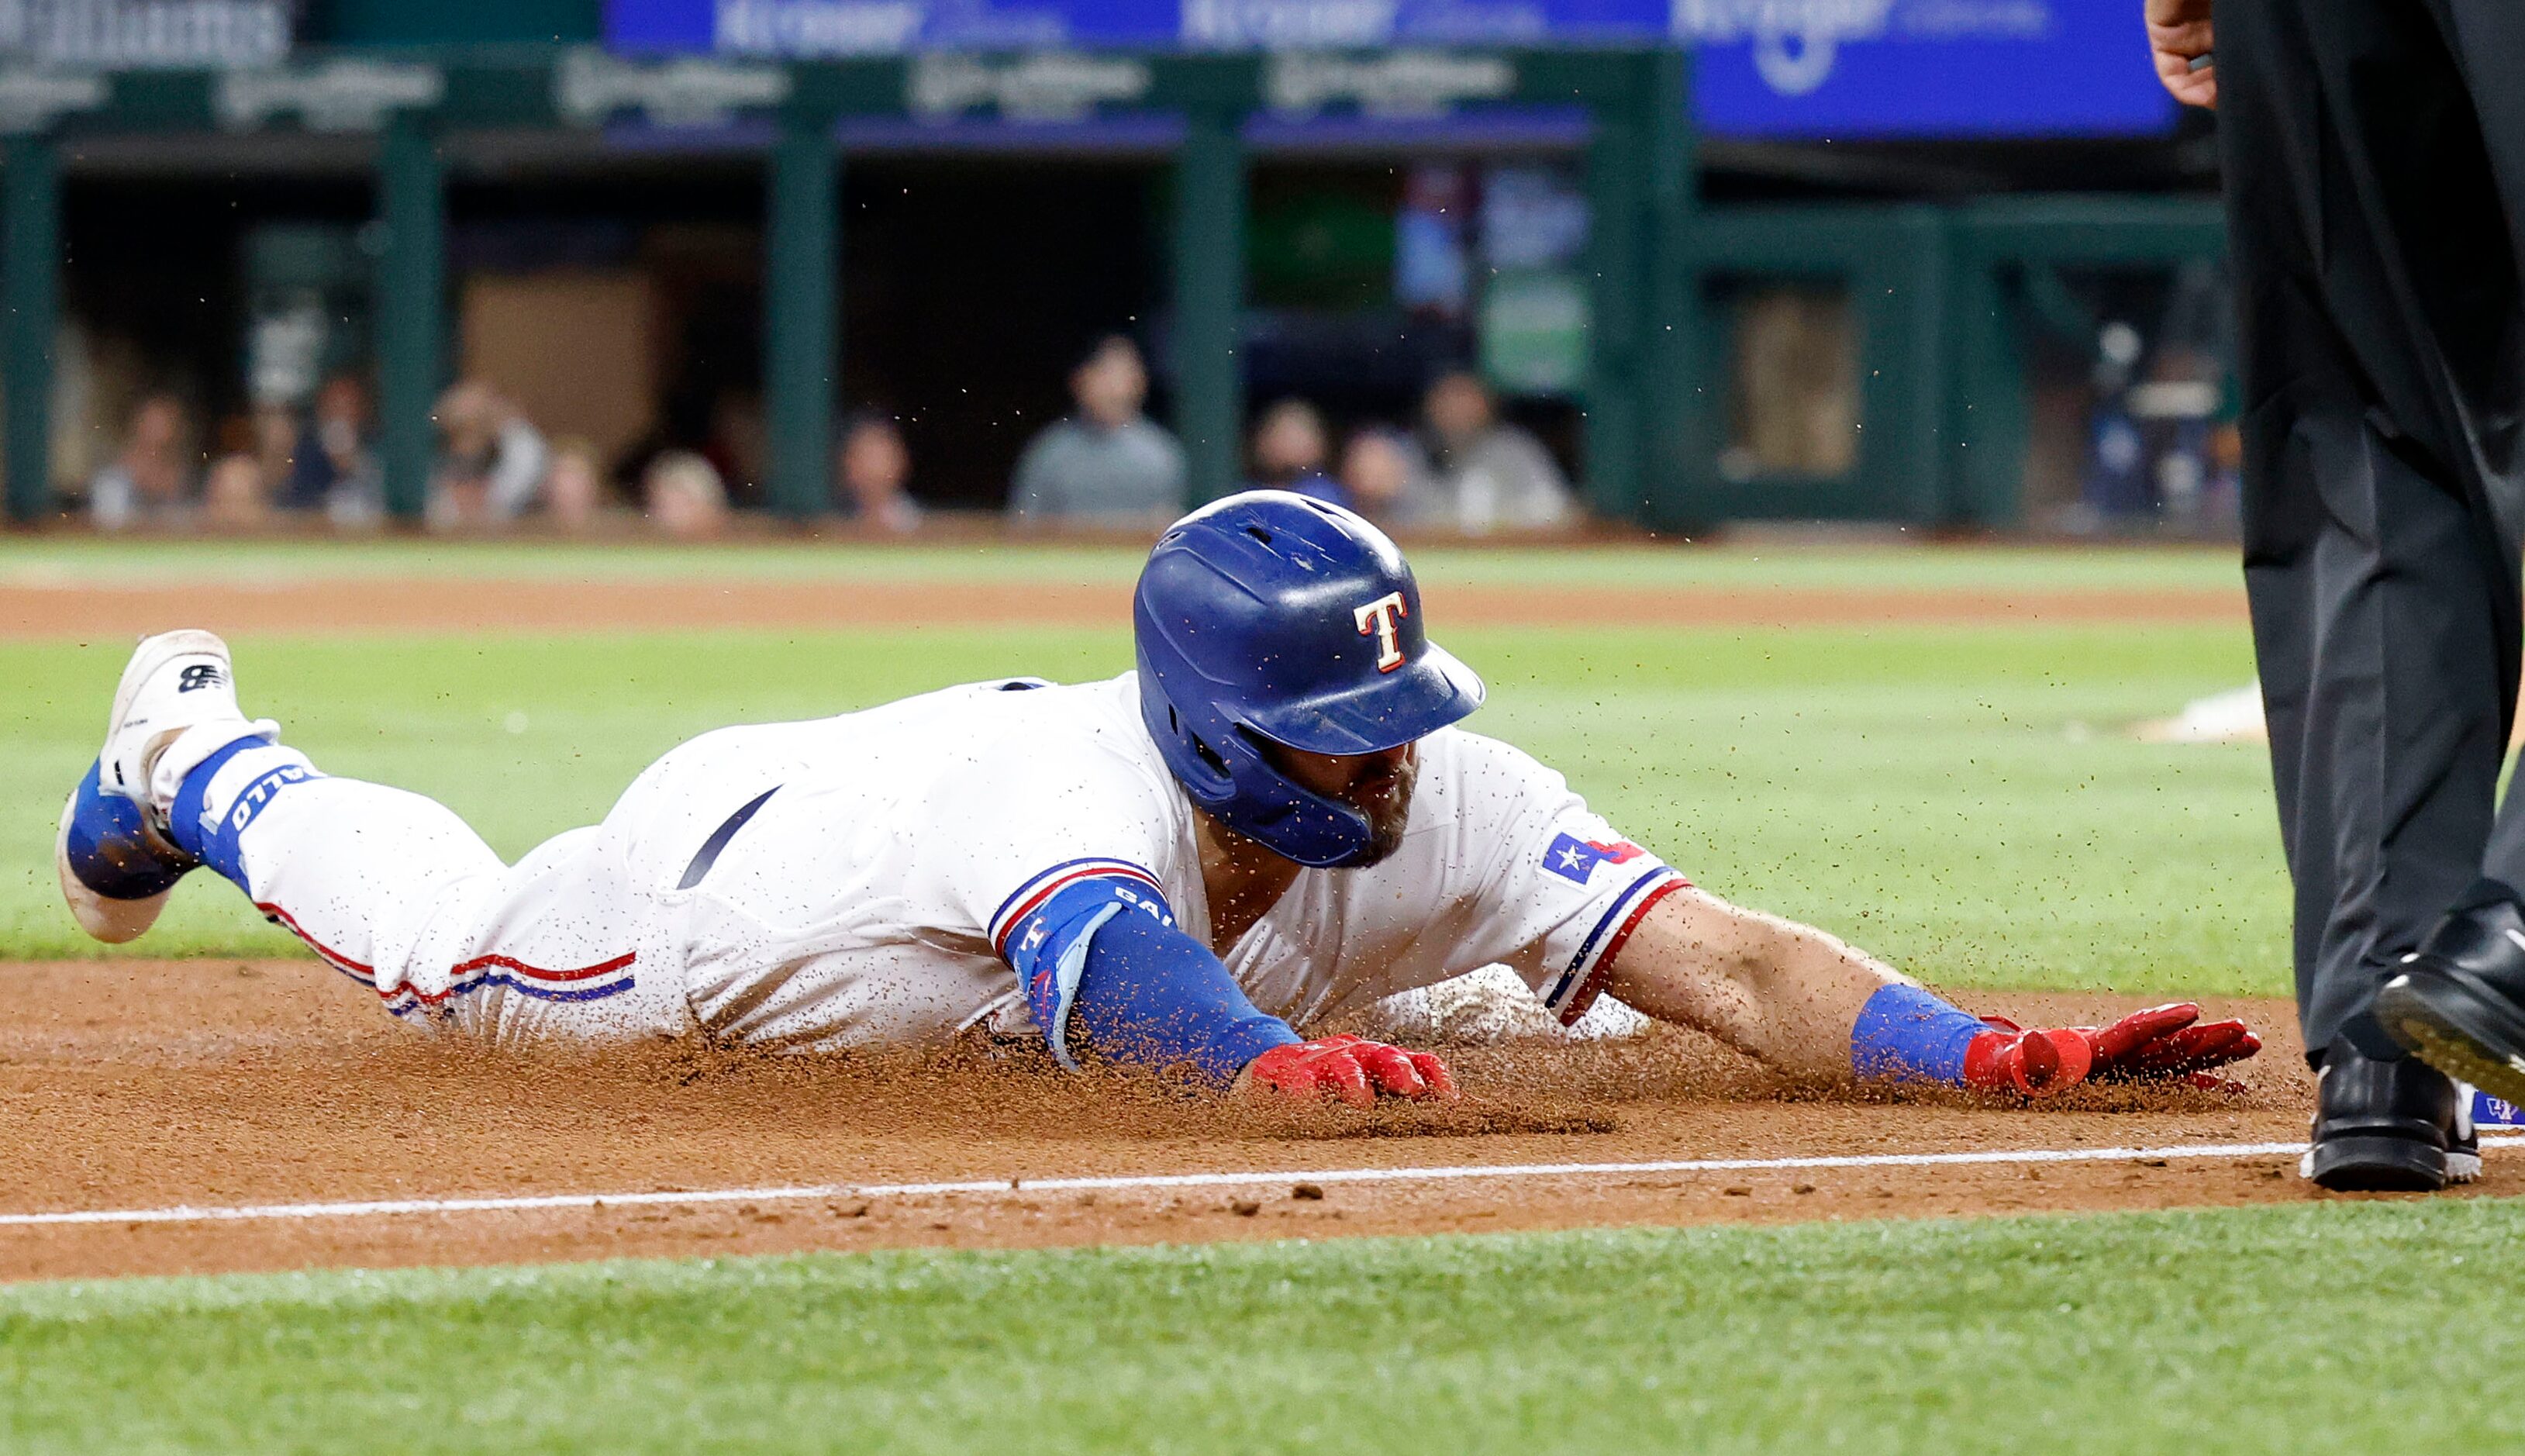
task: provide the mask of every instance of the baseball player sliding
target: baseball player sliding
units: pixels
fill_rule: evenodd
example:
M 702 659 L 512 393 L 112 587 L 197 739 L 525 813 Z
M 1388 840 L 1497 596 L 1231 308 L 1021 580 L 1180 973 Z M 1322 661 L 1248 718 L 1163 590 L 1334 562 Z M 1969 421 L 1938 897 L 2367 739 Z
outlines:
M 1494 963 L 1510 966 L 1565 1024 L 1608 991 L 1649 1015 L 1703 1029 L 1801 1079 L 1919 1080 L 2030 1096 L 2099 1078 L 2191 1079 L 2258 1050 L 2252 1031 L 2177 1004 L 2098 1029 L 2026 1029 L 1962 1012 L 1828 933 L 1721 902 L 1617 832 L 1531 756 L 1459 727 L 1485 694 L 1473 671 L 1427 639 L 1415 578 L 1394 544 L 1362 518 L 1309 498 L 1264 490 L 1217 501 L 1165 531 L 1135 588 L 1136 672 L 1075 686 L 1023 678 L 961 685 L 824 721 L 723 728 L 675 748 L 639 777 L 601 825 L 565 832 L 509 866 L 446 807 L 384 785 L 329 777 L 238 708 L 226 647 L 205 630 L 143 640 L 120 681 L 102 753 L 66 807 L 58 852 L 62 887 L 84 929 L 110 942 L 145 931 L 178 877 L 207 865 L 402 1019 L 498 1042 L 690 1034 L 777 1049 L 939 1043 L 972 1029 L 1041 1037 L 1056 1059 L 1176 1069 L 1215 1087 L 1295 1098 L 1452 1097 L 1455 1084 L 1437 1056 L 1311 1029 L 1368 1002 Z

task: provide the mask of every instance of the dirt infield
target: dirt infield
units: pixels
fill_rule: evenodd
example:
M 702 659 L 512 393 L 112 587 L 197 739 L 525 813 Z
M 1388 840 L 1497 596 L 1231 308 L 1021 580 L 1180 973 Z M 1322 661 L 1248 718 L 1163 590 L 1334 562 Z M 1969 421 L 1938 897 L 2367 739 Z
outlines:
M 2310 1091 L 2282 1004 L 2238 1005 L 2273 1038 L 2242 1096 L 2087 1094 L 2036 1111 L 1931 1098 L 1876 1103 L 1790 1096 L 1746 1061 L 1681 1032 L 1617 1044 L 1451 1050 L 1469 1097 L 1453 1109 L 1262 1118 L 1139 1085 L 1069 1078 L 1036 1067 L 859 1058 L 745 1059 L 683 1046 L 590 1056 L 501 1056 L 440 1045 L 383 1018 L 358 989 L 311 960 L 0 964 L 15 994 L 0 1004 L 0 1280 L 362 1265 L 450 1264 L 920 1245 L 1015 1246 L 2233 1204 L 2312 1197 L 2284 1155 L 2017 1165 L 1669 1171 L 1383 1182 L 1308 1180 L 1307 1171 L 2265 1143 L 2302 1139 Z M 194 621 L 231 632 L 308 634 L 873 626 L 1122 626 L 1128 597 L 1120 587 L 982 582 L 381 580 L 0 589 L 0 640 L 109 639 Z M 1735 588 L 1628 589 L 1595 603 L 1622 624 L 1723 626 L 2242 622 L 2241 591 Z M 9 1215 L 108 1210 L 1010 1180 L 1015 1189 L 218 1222 L 6 1224 Z M 1579 615 L 1568 587 L 1433 586 L 1429 610 L 1452 622 L 1495 626 L 1566 625 Z M 1286 1170 L 1269 1186 L 1028 1190 L 1027 1179 Z M 2128 1003 L 2109 998 L 2010 995 L 1983 1007 L 2026 1018 L 2094 1019 Z M 2525 1192 L 2522 1160 L 2494 1164 L 2487 1191 Z
M 975 581 L 917 586 L 875 581 L 530 580 L 451 581 L 381 578 L 241 584 L 0 586 L 0 640 L 112 639 L 190 622 L 236 633 L 345 634 L 402 632 L 627 630 L 870 626 L 1114 626 L 1127 622 L 1128 590 L 1118 586 Z M 2242 623 L 2242 590 L 2163 589 L 2043 590 L 1818 588 L 1765 590 L 1693 587 L 1625 590 L 1590 604 L 1617 624 L 1733 627 L 1894 624 Z M 1583 589 L 1496 585 L 1429 587 L 1429 611 L 1447 622 L 1487 626 L 1543 626 L 1572 622 Z
M 2234 1204 L 2310 1198 L 2284 1155 L 1975 1167 L 1779 1169 L 1328 1184 L 1299 1197 L 1304 1170 L 2283 1142 L 2302 1138 L 2309 1091 L 2284 1004 L 2229 1003 L 2272 1036 L 2244 1095 L 2094 1093 L 2036 1111 L 1930 1098 L 1885 1103 L 1789 1098 L 1751 1064 L 1681 1032 L 1613 1044 L 1460 1049 L 1453 1054 L 1470 1095 L 1456 1109 L 1272 1120 L 1191 1101 L 1151 1086 L 1081 1080 L 1032 1068 L 847 1058 L 752 1059 L 672 1047 L 600 1056 L 497 1056 L 443 1046 L 385 1020 L 351 985 L 310 961 L 84 962 L 0 966 L 12 986 L 0 1029 L 0 1214 L 423 1198 L 1263 1170 L 1290 1171 L 1286 1184 L 764 1199 L 701 1205 L 420 1213 L 322 1219 L 0 1227 L 0 1280 L 348 1265 L 447 1264 L 915 1245 L 1000 1246 Z M 2126 1003 L 2105 997 L 2009 995 L 1989 1008 L 2024 1017 L 2095 1018 Z M 2525 1193 L 2525 1161 L 2494 1159 L 2482 1191 Z

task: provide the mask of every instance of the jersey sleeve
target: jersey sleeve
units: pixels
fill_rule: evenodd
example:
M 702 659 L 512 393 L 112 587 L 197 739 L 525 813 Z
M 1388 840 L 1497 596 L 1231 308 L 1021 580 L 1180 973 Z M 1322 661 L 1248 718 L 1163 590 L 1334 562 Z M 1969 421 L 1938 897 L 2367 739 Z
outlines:
M 1457 733 L 1441 770 L 1455 821 L 1451 831 L 1460 880 L 1458 935 L 1446 959 L 1462 971 L 1495 962 L 1515 970 L 1563 1025 L 1573 1024 L 1593 1003 L 1607 967 L 1652 905 L 1690 882 L 1656 856 L 1624 837 L 1570 789 L 1562 776 L 1510 745 L 1469 733 Z
M 1015 928 L 1067 887 L 1098 878 L 1124 882 L 1155 905 L 1154 913 L 1171 920 L 1162 878 L 1175 852 L 1175 830 L 1163 787 L 1131 761 L 1085 738 L 1074 742 L 1005 742 L 984 749 L 930 796 L 914 848 L 916 880 L 1005 961 Z

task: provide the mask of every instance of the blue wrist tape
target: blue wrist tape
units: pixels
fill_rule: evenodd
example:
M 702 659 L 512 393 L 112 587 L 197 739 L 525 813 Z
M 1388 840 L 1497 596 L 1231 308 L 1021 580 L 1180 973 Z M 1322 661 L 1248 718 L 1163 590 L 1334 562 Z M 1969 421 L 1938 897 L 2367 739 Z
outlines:
M 1918 987 L 1891 983 L 1874 992 L 1863 1006 L 1852 1030 L 1852 1066 L 1859 1080 L 1916 1080 L 1962 1086 L 1966 1049 L 1975 1036 L 1991 1029 L 1979 1020 Z
M 169 838 L 241 888 L 247 888 L 237 837 L 270 803 L 274 792 L 288 784 L 321 778 L 296 751 L 281 749 L 260 734 L 243 737 L 221 748 L 186 775 L 169 810 Z M 231 795 L 223 812 L 216 821 L 205 821 L 206 800 L 213 778 L 235 757 L 258 750 L 270 750 L 275 762 Z
M 1177 929 L 1163 900 L 1144 883 L 1116 877 L 1084 880 L 1062 889 L 1011 930 L 1007 954 L 1054 1056 L 1066 1068 L 1077 1069 L 1069 1046 L 1073 1027 L 1097 1054 L 1140 1066 L 1189 1064 L 1213 1081 L 1225 1083 L 1264 1050 L 1301 1040 L 1286 1024 L 1256 1009 L 1215 955 Z

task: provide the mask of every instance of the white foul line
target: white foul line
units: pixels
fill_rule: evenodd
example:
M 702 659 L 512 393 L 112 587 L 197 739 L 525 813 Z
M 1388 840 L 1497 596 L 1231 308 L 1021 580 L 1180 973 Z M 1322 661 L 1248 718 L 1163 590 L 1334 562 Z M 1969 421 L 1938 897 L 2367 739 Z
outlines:
M 2041 1149 L 1914 1154 L 1832 1155 L 1763 1159 L 1711 1159 L 1603 1163 L 1448 1166 L 989 1180 L 882 1184 L 828 1184 L 595 1194 L 557 1194 L 224 1206 L 195 1206 L 0 1214 L 0 1228 L 80 1225 L 289 1221 L 428 1214 L 531 1211 L 966 1194 L 1004 1195 L 1072 1191 L 1231 1187 L 1289 1182 L 1355 1183 L 1697 1173 L 2115 1162 L 2293 1156 L 2306 1151 L 2303 1142 L 2269 1142 L 2131 1148 Z M 2482 1137 L 2484 1147 L 2525 1146 L 2525 1133 Z

